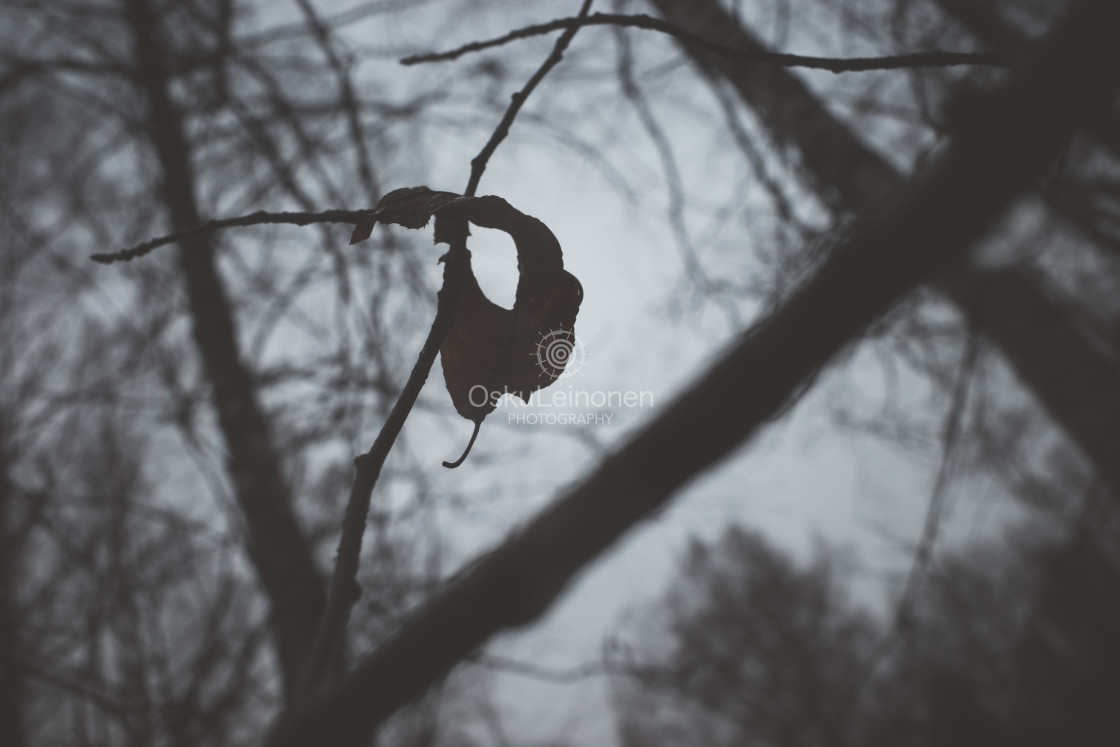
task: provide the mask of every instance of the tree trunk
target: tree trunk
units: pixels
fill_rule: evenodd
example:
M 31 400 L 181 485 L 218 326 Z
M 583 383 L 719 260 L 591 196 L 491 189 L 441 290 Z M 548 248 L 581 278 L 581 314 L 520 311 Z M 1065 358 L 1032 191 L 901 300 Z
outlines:
M 15 607 L 16 553 L 9 527 L 12 493 L 7 474 L 8 456 L 4 418 L 4 413 L 0 410 L 0 745 L 7 747 L 22 747 L 26 743 L 23 721 L 21 674 L 15 657 L 19 650 L 17 618 Z
M 955 19 L 982 43 L 999 50 L 1011 53 L 1028 52 L 1033 42 L 1003 18 L 1000 9 L 1000 4 L 994 0 L 932 0 L 946 14 Z M 1120 119 L 1115 110 L 1109 110 L 1100 117 L 1087 123 L 1086 128 L 1096 141 L 1107 149 L 1116 157 L 1120 157 Z
M 248 530 L 248 552 L 271 605 L 271 621 L 287 696 L 294 694 L 325 600 L 323 582 L 293 511 L 291 494 L 270 436 L 268 424 L 250 376 L 240 358 L 235 322 L 215 261 L 215 247 L 211 235 L 196 235 L 181 242 L 179 258 L 193 322 L 193 333 L 212 391 L 213 402 L 228 452 L 228 469 Z M 135 79 L 147 103 L 147 127 L 162 170 L 162 196 L 175 231 L 201 225 L 189 146 L 184 135 L 182 116 L 172 97 L 158 25 L 146 0 L 123 0 L 133 39 L 136 66 Z

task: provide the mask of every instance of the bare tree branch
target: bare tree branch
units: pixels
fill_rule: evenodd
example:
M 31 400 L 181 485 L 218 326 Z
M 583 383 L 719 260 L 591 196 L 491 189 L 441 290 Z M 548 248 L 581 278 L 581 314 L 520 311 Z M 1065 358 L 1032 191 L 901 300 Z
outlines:
M 357 471 L 347 505 L 326 607 L 318 625 L 307 667 L 305 694 L 311 696 L 325 684 L 330 667 L 342 643 L 351 610 L 360 593 L 356 577 L 372 493 L 386 458 L 418 397 L 438 353 L 451 327 L 466 255 L 467 225 L 457 225 L 446 260 L 443 287 L 439 293 L 436 317 L 407 383 L 369 452 L 355 459 Z M 548 72 L 559 63 L 578 27 L 572 27 L 558 39 L 551 53 L 521 90 L 514 94 L 505 114 L 481 151 L 471 162 L 471 172 L 465 194 L 473 197 L 489 159 L 504 138 L 525 101 Z M 593 0 L 585 0 L 580 12 L 586 15 Z
M 465 260 L 467 229 L 464 221 L 458 224 L 445 262 L 443 287 L 438 295 L 437 313 L 407 382 L 369 451 L 355 459 L 356 474 L 347 504 L 333 572 L 329 586 L 327 602 L 317 626 L 304 675 L 303 697 L 309 697 L 326 685 L 332 663 L 340 651 L 350 613 L 360 594 L 357 576 L 361 550 L 372 493 L 385 461 L 416 401 L 427 379 L 444 340 L 451 327 Z
M 665 504 L 676 490 L 727 455 L 762 426 L 805 383 L 901 297 L 963 257 L 966 250 L 1046 166 L 1070 136 L 1114 90 L 1120 73 L 1120 5 L 1108 0 L 1077 3 L 1073 17 L 1058 32 L 1044 57 L 991 96 L 991 116 L 975 118 L 959 131 L 937 166 L 906 193 L 890 212 L 881 211 L 822 265 L 819 272 L 770 316 L 744 334 L 729 352 L 654 420 L 578 485 L 502 546 L 478 559 L 418 610 L 355 671 L 318 702 L 290 712 L 275 728 L 268 743 L 275 747 L 363 738 L 499 631 L 534 623 L 551 605 L 576 574 L 637 523 Z
M 957 306 L 970 323 L 1000 351 L 1028 389 L 1114 488 L 1120 488 L 1120 461 L 1115 458 L 1120 441 L 1116 425 L 1120 420 L 1120 369 L 1114 359 L 1101 355 L 1096 346 L 1068 318 L 1036 279 L 1017 267 L 985 271 L 968 268 L 936 279 L 935 287 Z M 763 70 L 731 64 L 727 59 L 692 49 L 694 61 L 709 75 L 725 77 L 759 116 L 776 141 L 795 148 L 820 195 L 862 219 L 873 214 L 882 201 L 903 190 L 908 181 L 888 161 L 870 149 L 826 108 L 797 76 L 780 69 Z M 714 0 L 649 0 L 667 17 L 714 38 L 744 47 L 762 48 L 760 43 Z
M 90 260 L 104 264 L 111 264 L 117 262 L 126 262 L 146 255 L 160 247 L 232 227 L 245 227 L 266 224 L 288 224 L 302 226 L 324 223 L 356 224 L 362 216 L 367 215 L 369 211 L 328 210 L 320 212 L 284 212 L 276 213 L 260 211 L 234 218 L 214 219 L 194 227 L 181 230 L 152 239 L 127 249 L 111 253 L 100 253 L 91 255 Z
M 1006 54 L 991 52 L 951 52 L 938 50 L 876 57 L 831 58 L 772 52 L 759 49 L 743 49 L 720 44 L 681 28 L 667 21 L 644 14 L 632 15 L 597 13 L 589 16 L 560 19 L 519 29 L 489 40 L 472 42 L 448 51 L 409 56 L 400 60 L 401 64 L 406 65 L 452 60 L 467 54 L 504 45 L 510 42 L 545 34 L 562 29 L 571 29 L 587 26 L 608 26 L 638 28 L 668 34 L 688 44 L 697 46 L 731 59 L 785 67 L 794 67 L 826 70 L 835 73 L 971 65 L 1003 67 L 1013 65 L 1017 59 Z
M 472 169 L 465 195 L 474 196 L 479 181 L 491 157 L 500 143 L 505 139 L 513 122 L 525 101 L 541 81 L 561 60 L 566 50 L 580 26 L 576 25 L 569 28 L 557 41 L 550 55 L 519 92 L 513 93 L 511 102 L 505 114 L 489 140 L 480 152 L 471 162 Z M 593 0 L 585 0 L 577 17 L 581 19 L 586 17 Z

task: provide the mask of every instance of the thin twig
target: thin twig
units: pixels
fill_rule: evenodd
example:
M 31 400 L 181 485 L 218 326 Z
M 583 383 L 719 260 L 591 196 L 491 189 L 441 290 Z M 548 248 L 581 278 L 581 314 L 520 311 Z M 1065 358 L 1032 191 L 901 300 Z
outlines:
M 274 213 L 262 211 L 234 218 L 215 219 L 195 227 L 174 232 L 142 243 L 131 248 L 112 253 L 102 253 L 90 255 L 93 261 L 105 264 L 130 261 L 148 254 L 160 247 L 201 235 L 232 227 L 243 227 L 266 224 L 288 224 L 300 226 L 323 223 L 335 223 L 356 224 L 368 211 L 336 210 L 317 212 L 288 212 Z
M 832 58 L 772 52 L 764 50 L 736 48 L 717 43 L 683 29 L 665 20 L 643 14 L 633 15 L 596 13 L 592 15 L 561 19 L 522 28 L 489 40 L 472 42 L 445 52 L 421 54 L 402 58 L 399 63 L 406 65 L 452 60 L 466 54 L 504 45 L 513 41 L 546 34 L 562 29 L 570 30 L 586 26 L 611 26 L 637 28 L 665 33 L 683 41 L 733 59 L 787 67 L 796 67 L 826 70 L 834 73 L 970 65 L 1005 67 L 1015 64 L 1014 56 L 995 52 L 951 52 L 938 50 L 876 57 Z
M 346 118 L 350 139 L 357 153 L 357 167 L 360 178 L 370 199 L 375 199 L 381 191 L 373 171 L 371 155 L 365 141 L 364 132 L 361 122 L 357 97 L 354 89 L 351 62 L 343 60 L 335 49 L 333 38 L 334 32 L 331 27 L 322 20 L 309 0 L 296 0 L 312 32 L 338 81 L 340 104 Z
M 837 730 L 843 726 L 843 722 L 854 712 L 866 688 L 874 678 L 880 667 L 888 660 L 903 637 L 912 626 L 914 608 L 919 599 L 919 593 L 932 565 L 934 550 L 944 514 L 949 485 L 956 472 L 960 435 L 969 398 L 969 392 L 975 370 L 979 347 L 977 331 L 970 328 L 951 397 L 951 402 L 943 427 L 941 440 L 942 456 L 923 522 L 922 532 L 902 594 L 897 603 L 889 629 L 873 648 L 868 657 L 857 669 L 848 686 L 849 695 L 845 706 L 836 716 L 842 722 L 836 724 Z
M 633 61 L 628 39 L 621 29 L 615 28 L 618 45 L 617 75 L 623 95 L 631 102 L 640 123 L 652 142 L 661 164 L 668 195 L 667 212 L 669 225 L 682 258 L 686 275 L 707 295 L 714 296 L 732 324 L 737 328 L 742 325 L 734 306 L 727 297 L 727 284 L 711 277 L 705 270 L 699 259 L 685 220 L 686 199 L 682 176 L 671 142 L 655 116 L 653 110 L 634 76 Z
M 478 666 L 491 670 L 556 684 L 571 684 L 606 675 L 625 675 L 630 673 L 609 661 L 593 661 L 562 669 L 549 667 L 493 654 L 478 654 L 469 659 Z
M 303 695 L 309 699 L 325 684 L 343 638 L 351 610 L 360 593 L 357 577 L 362 542 L 373 491 L 384 463 L 428 376 L 444 340 L 451 328 L 466 254 L 467 225 L 456 225 L 450 249 L 447 255 L 442 289 L 439 293 L 436 317 L 407 383 L 369 452 L 355 460 L 357 470 L 346 510 L 326 607 L 317 630 L 304 677 Z M 489 159 L 506 134 L 525 100 L 544 77 L 559 61 L 579 27 L 572 27 L 557 41 L 551 54 L 513 100 L 488 142 L 473 160 L 469 182 L 464 194 L 473 196 Z M 586 14 L 593 0 L 585 0 L 580 14 Z
M 557 41 L 550 55 L 520 91 L 512 95 L 511 103 L 501 121 L 482 150 L 471 162 L 472 169 L 467 189 L 464 194 L 474 196 L 480 179 L 492 154 L 508 134 L 511 125 L 527 98 L 541 81 L 561 59 L 571 40 L 582 24 L 577 22 L 587 19 L 589 10 L 593 0 L 585 0 L 576 18 L 571 20 L 578 21 L 567 27 L 565 32 Z
M 385 461 L 416 401 L 427 379 L 443 341 L 451 327 L 459 290 L 466 246 L 466 224 L 464 220 L 456 228 L 445 263 L 443 285 L 438 295 L 436 316 L 407 382 L 369 451 L 355 459 L 356 474 L 346 509 L 326 606 L 318 626 L 304 674 L 303 697 L 310 697 L 326 683 L 344 635 L 352 607 L 360 595 L 357 574 L 362 543 L 373 490 Z

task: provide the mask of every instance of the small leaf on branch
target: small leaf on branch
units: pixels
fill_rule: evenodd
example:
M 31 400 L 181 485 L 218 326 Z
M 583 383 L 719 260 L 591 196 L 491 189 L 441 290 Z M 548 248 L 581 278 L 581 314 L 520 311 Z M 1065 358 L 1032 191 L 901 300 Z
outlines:
M 574 276 L 564 270 L 562 250 L 553 232 L 542 222 L 517 210 L 497 196 L 467 197 L 417 186 L 389 192 L 354 232 L 352 243 L 368 238 L 376 222 L 397 224 L 410 228 L 422 228 L 435 215 L 435 243 L 449 243 L 452 219 L 466 220 L 481 227 L 502 230 L 511 236 L 517 249 L 519 280 L 512 310 L 493 303 L 484 295 L 471 269 L 469 250 L 452 326 L 440 349 L 446 385 L 458 413 L 478 427 L 506 393 L 528 402 L 532 393 L 551 384 L 563 371 L 565 357 L 551 358 L 545 366 L 538 361 L 539 346 L 545 338 L 574 341 L 574 324 L 583 295 L 582 286 Z M 444 465 L 450 467 L 458 466 L 470 451 L 470 445 L 458 461 Z
M 352 245 L 367 240 L 372 235 L 372 231 L 376 224 L 377 218 L 372 213 L 361 216 L 355 226 L 350 239 L 350 245 Z

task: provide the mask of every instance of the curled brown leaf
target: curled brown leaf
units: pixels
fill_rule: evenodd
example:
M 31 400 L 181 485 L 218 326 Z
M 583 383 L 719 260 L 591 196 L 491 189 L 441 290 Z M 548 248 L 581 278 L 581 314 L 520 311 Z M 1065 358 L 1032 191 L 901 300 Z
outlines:
M 446 386 L 458 413 L 476 425 L 470 444 L 459 461 L 444 466 L 458 466 L 469 452 L 481 423 L 506 393 L 528 402 L 532 393 L 551 384 L 563 371 L 566 355 L 541 355 L 541 345 L 547 340 L 553 345 L 574 345 L 574 324 L 584 292 L 577 278 L 564 269 L 562 249 L 553 232 L 541 221 L 519 211 L 497 196 L 466 197 L 421 186 L 390 191 L 355 229 L 351 244 L 369 238 L 377 221 L 419 229 L 435 217 L 435 243 L 448 243 L 450 219 L 466 220 L 480 227 L 502 230 L 513 238 L 518 256 L 519 280 L 513 307 L 509 310 L 494 303 L 484 295 L 470 266 L 469 250 L 452 326 L 440 349 Z

